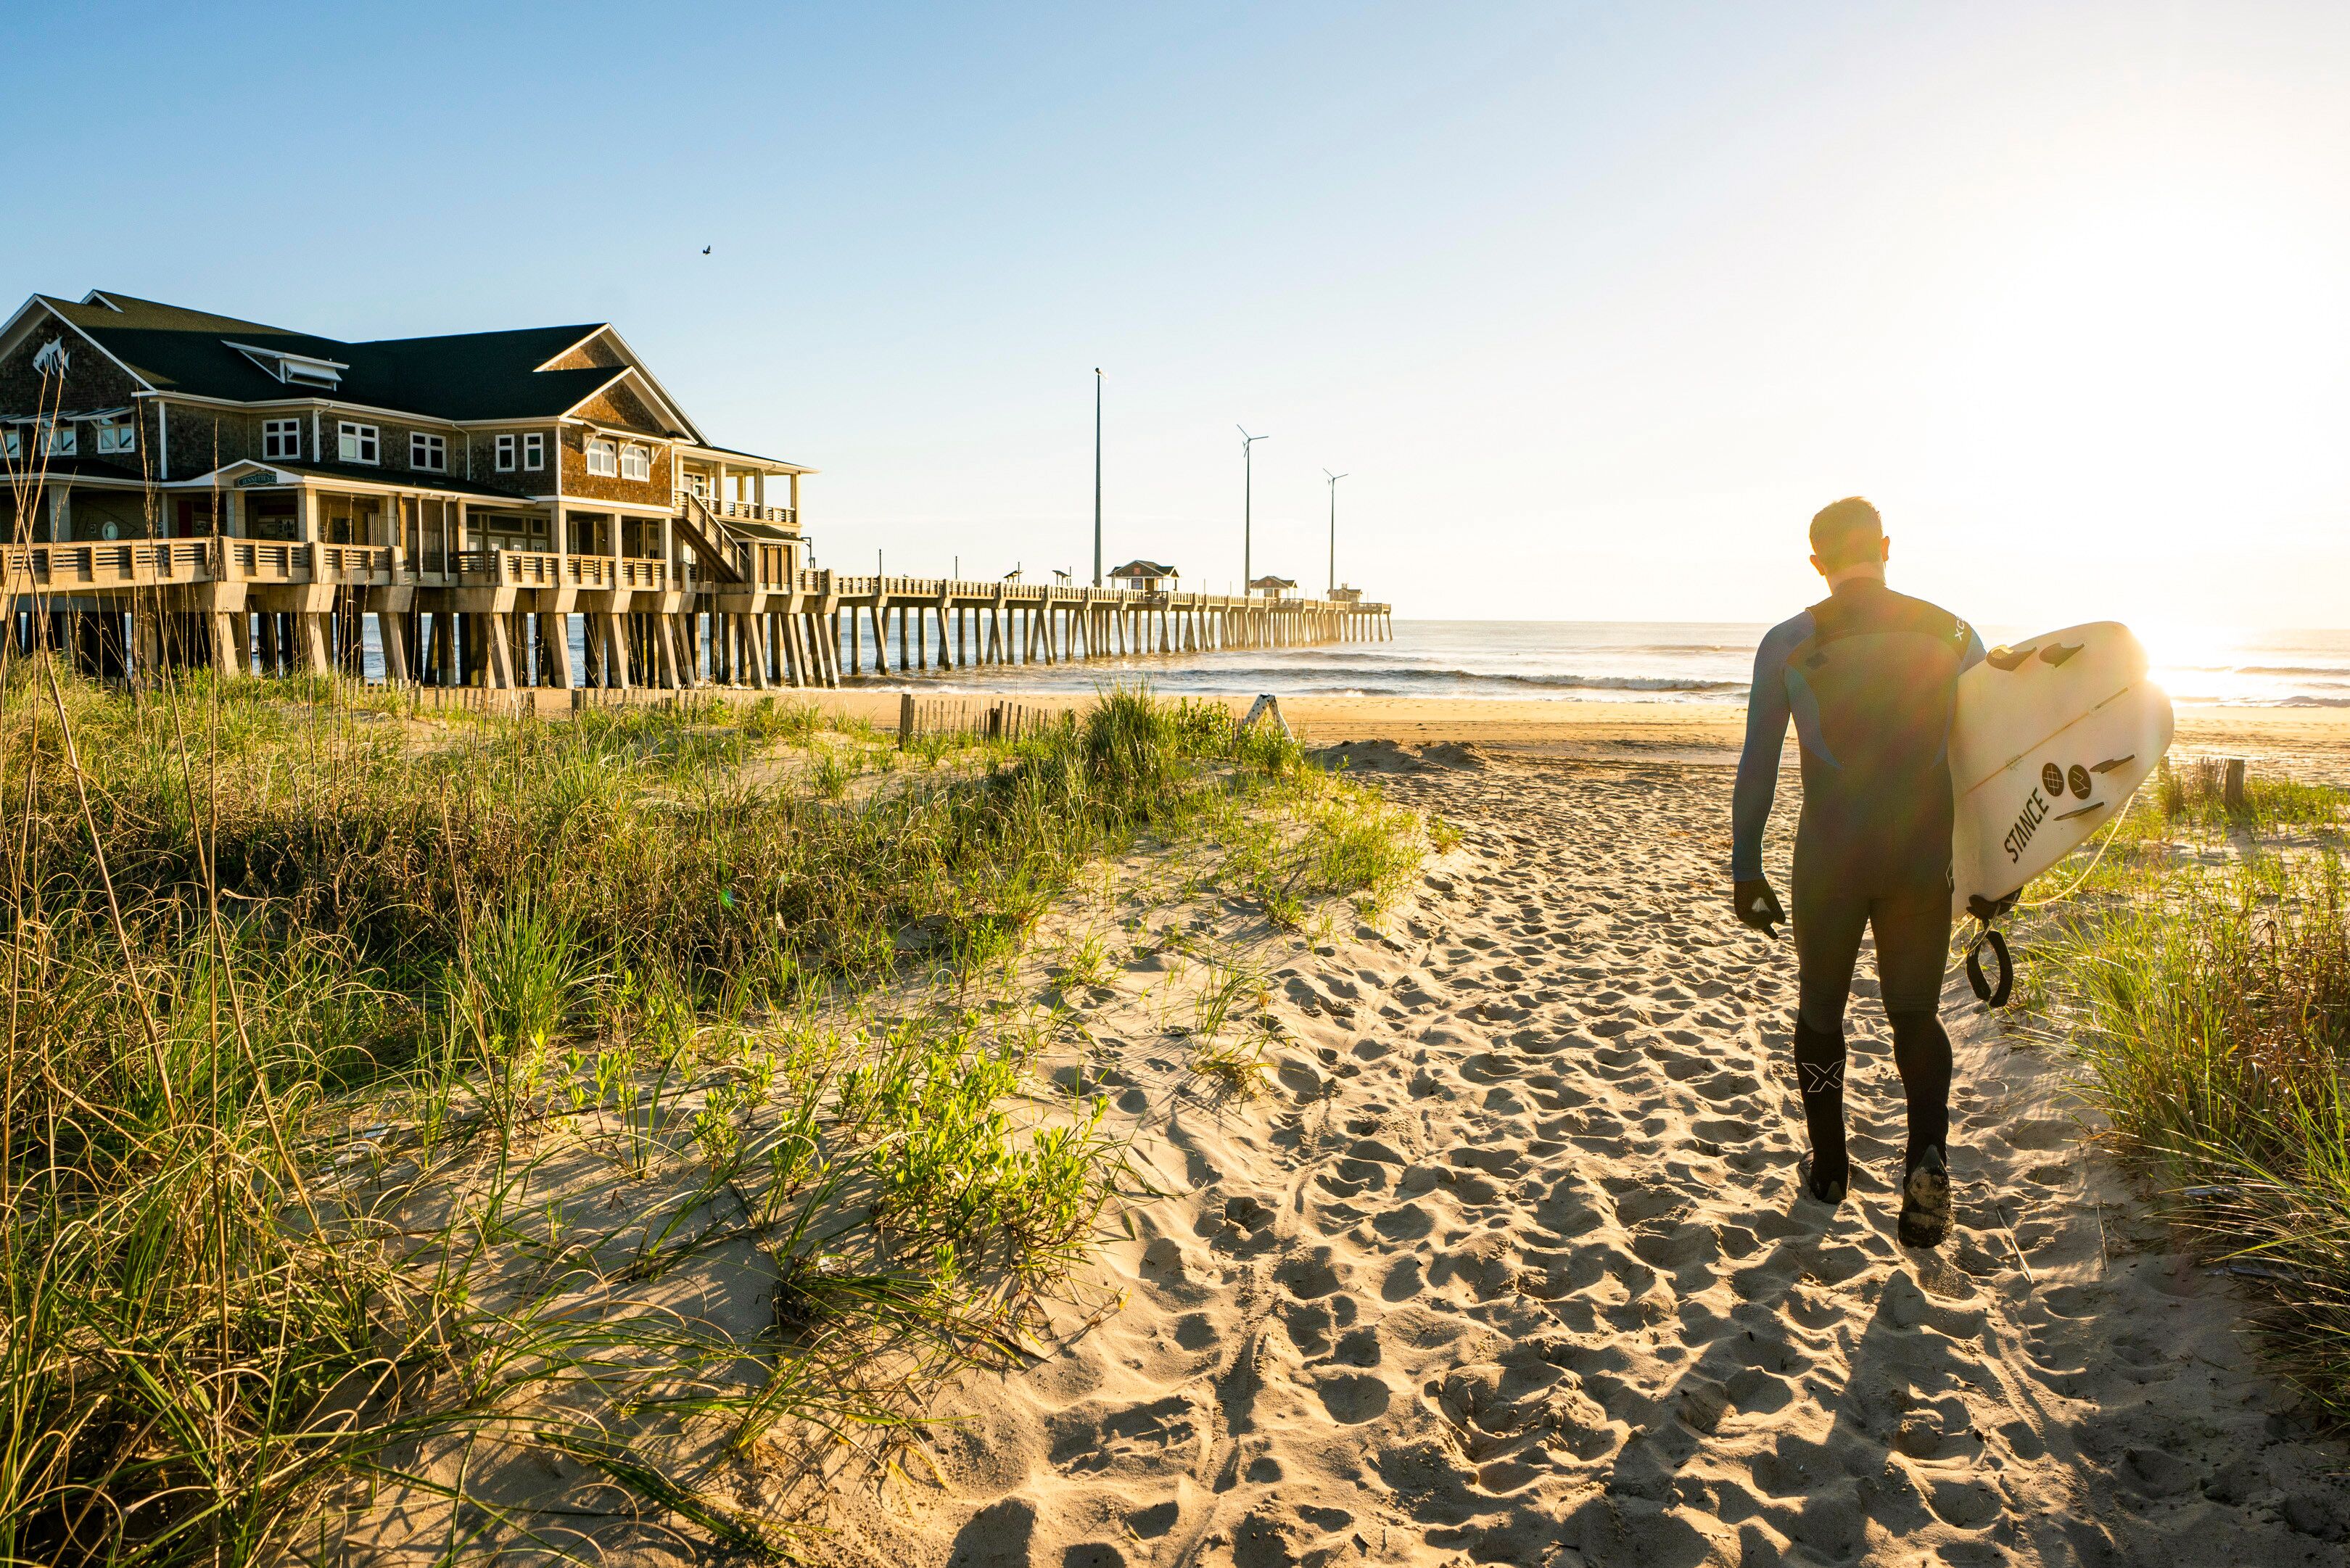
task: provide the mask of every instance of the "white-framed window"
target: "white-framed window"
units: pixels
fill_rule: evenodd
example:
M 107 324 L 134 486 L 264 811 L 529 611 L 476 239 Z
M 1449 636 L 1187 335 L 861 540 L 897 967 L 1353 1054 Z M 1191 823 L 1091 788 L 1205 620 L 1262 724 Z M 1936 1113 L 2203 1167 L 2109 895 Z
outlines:
M 588 473 L 592 476 L 615 477 L 619 472 L 616 443 L 607 439 L 590 437 L 586 443 L 586 462 Z
M 497 472 L 515 472 L 516 465 L 517 438 L 513 433 L 496 435 L 494 465 Z
M 265 461 L 296 461 L 302 457 L 302 421 L 297 418 L 265 420 L 263 426 L 263 456 Z
M 340 462 L 373 465 L 380 463 L 380 431 L 377 426 L 348 421 L 338 421 L 338 454 Z
M 130 453 L 136 451 L 136 424 L 129 416 L 98 421 L 96 429 L 97 451 L 100 455 Z
M 45 418 L 39 422 L 43 439 L 38 442 L 44 455 L 54 457 L 70 457 L 78 454 L 78 428 L 71 421 L 59 421 Z
M 19 430 L 13 424 L 0 431 L 0 456 L 9 460 L 19 459 L 22 454 L 22 439 Z
M 536 472 L 544 469 L 545 436 L 539 432 L 528 432 L 523 438 L 524 468 L 527 471 Z
M 648 481 L 652 477 L 650 449 L 639 444 L 628 443 L 621 448 L 619 458 L 620 473 L 623 478 L 635 481 Z
M 414 469 L 437 472 L 446 472 L 446 437 L 437 433 L 411 432 L 410 466 Z

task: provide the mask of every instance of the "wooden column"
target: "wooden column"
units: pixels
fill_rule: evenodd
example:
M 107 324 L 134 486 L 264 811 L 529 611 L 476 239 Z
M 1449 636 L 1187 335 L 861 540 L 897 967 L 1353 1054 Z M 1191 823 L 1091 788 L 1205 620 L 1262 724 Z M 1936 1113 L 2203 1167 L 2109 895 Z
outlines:
M 387 683 L 394 685 L 406 685 L 411 679 L 406 633 L 406 618 L 399 612 L 379 609 L 376 614 Z

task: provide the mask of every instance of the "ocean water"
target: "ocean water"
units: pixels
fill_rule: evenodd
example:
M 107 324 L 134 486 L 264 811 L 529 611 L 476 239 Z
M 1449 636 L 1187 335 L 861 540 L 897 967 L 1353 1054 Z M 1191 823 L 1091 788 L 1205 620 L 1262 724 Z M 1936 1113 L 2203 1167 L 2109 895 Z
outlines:
M 925 689 L 1087 691 L 1107 680 L 1144 679 L 1165 694 L 1253 692 L 1742 704 L 1762 624 L 1399 621 L 1391 641 L 1031 666 L 916 672 L 910 680 Z M 2265 706 L 2350 707 L 2350 630 L 2259 631 L 2200 628 L 2145 632 L 2159 681 L 2178 702 Z M 1983 636 L 1993 644 L 2031 635 L 2033 628 L 1984 628 Z M 855 685 L 905 685 L 907 678 L 868 675 Z

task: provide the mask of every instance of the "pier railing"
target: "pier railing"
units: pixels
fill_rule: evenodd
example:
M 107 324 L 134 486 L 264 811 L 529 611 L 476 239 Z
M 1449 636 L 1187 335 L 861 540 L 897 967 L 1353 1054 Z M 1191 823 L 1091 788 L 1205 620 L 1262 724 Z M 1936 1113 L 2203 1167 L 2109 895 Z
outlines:
M 1331 599 L 1102 587 L 1060 583 L 845 573 L 788 566 L 788 551 L 781 543 L 754 542 L 743 546 L 744 582 L 730 584 L 702 562 L 486 548 L 411 555 L 400 545 L 330 544 L 214 536 L 206 538 L 58 543 L 9 546 L 0 554 L 0 568 L 12 585 L 99 590 L 235 581 L 274 584 L 442 587 L 484 585 L 513 587 L 654 590 L 674 587 L 696 594 L 753 592 L 843 602 L 1074 607 L 1286 611 L 1318 606 L 1347 613 L 1383 613 L 1387 607 L 1357 597 Z

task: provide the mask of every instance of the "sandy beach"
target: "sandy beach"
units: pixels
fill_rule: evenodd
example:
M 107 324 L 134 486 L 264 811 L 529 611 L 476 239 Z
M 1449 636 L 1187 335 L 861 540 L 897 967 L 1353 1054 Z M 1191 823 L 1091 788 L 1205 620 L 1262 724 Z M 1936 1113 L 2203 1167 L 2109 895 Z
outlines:
M 1273 975 L 1278 1069 L 1258 1099 L 1216 1096 L 1181 1067 L 1164 956 L 1142 956 L 1076 1006 L 1087 1044 L 1058 1073 L 1110 1095 L 1153 1188 L 1105 1266 L 1121 1303 L 1025 1372 L 972 1376 L 943 1401 L 930 1468 L 909 1464 L 910 1482 L 840 1497 L 827 1550 L 844 1562 L 935 1564 L 1284 1564 L 2333 1563 L 2350 1561 L 2350 1452 L 2316 1437 L 2248 1342 L 2240 1283 L 2178 1246 L 2067 1104 L 2065 1058 L 2006 1038 L 1953 974 L 1943 1001 L 1958 1049 L 1953 1154 L 1960 1230 L 1940 1251 L 1905 1251 L 1893 1239 L 1902 1106 L 1866 959 L 1850 1016 L 1856 1194 L 1832 1213 L 1797 1197 L 1801 1121 L 1786 1047 L 1794 955 L 1722 917 L 1728 773 L 1738 715 L 1617 704 L 1378 705 L 1340 700 L 1284 704 L 1314 739 L 1470 740 L 1471 746 L 1347 748 L 1394 799 L 1457 824 L 1462 834 L 1392 920 L 1291 946 Z M 2340 716 L 2183 714 L 2182 744 L 2342 768 Z M 1769 852 L 1782 879 L 1790 839 L 1783 811 Z

